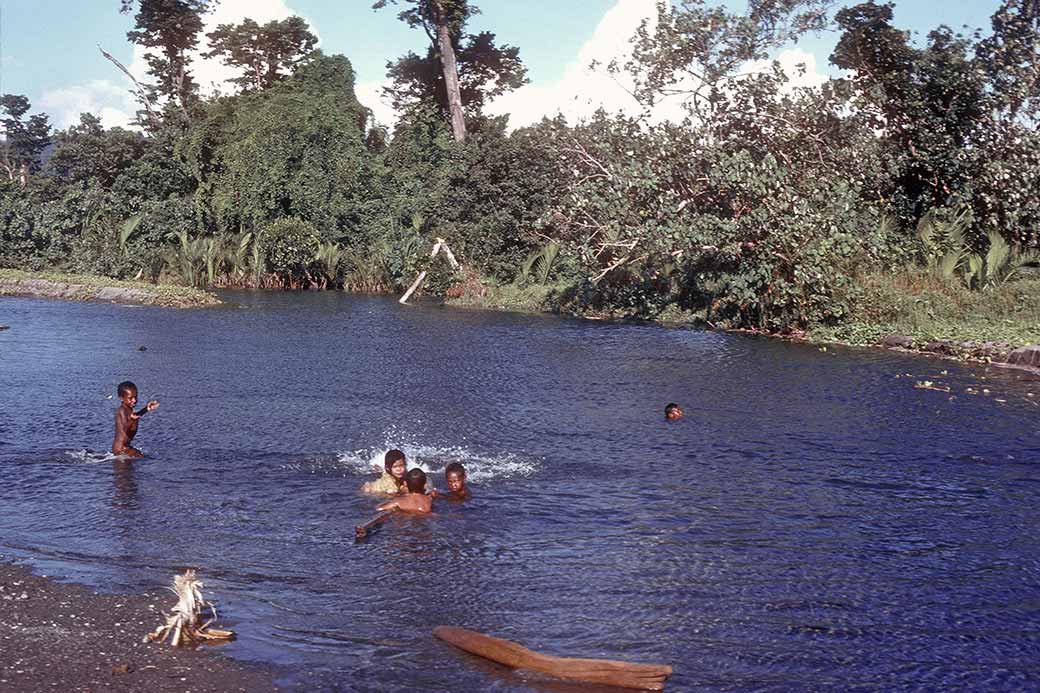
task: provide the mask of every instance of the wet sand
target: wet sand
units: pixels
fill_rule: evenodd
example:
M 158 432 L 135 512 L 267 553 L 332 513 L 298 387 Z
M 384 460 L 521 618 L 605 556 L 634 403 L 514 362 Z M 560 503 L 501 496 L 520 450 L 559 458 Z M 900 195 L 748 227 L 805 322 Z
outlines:
M 12 557 L 0 556 L 0 691 L 171 691 L 186 692 L 277 691 L 274 673 L 245 665 L 220 655 L 219 648 L 210 647 L 197 650 L 143 642 L 144 636 L 165 621 L 163 614 L 177 601 L 172 592 L 159 589 L 148 593 L 122 596 L 98 594 L 82 586 L 62 583 L 34 574 L 27 566 L 10 563 Z

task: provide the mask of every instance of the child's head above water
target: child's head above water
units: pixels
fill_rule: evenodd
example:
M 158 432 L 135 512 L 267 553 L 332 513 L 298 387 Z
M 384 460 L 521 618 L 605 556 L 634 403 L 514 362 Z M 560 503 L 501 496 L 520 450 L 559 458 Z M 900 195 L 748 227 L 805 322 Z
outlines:
M 123 381 L 117 385 L 117 395 L 121 400 L 126 401 L 133 399 L 136 403 L 136 399 L 138 391 L 137 386 L 131 381 Z
M 391 449 L 384 455 L 384 467 L 387 473 L 398 479 L 404 479 L 406 468 L 406 459 L 405 455 L 401 450 L 395 449 Z
M 445 479 L 449 492 L 453 493 L 457 493 L 461 491 L 465 488 L 466 472 L 462 464 L 458 462 L 452 462 L 445 467 Z
M 409 493 L 424 493 L 425 491 L 427 480 L 425 472 L 419 468 L 414 468 L 406 473 L 405 480 Z
M 683 411 L 677 403 L 671 402 L 666 405 L 665 410 L 665 415 L 667 420 L 676 420 L 683 417 Z

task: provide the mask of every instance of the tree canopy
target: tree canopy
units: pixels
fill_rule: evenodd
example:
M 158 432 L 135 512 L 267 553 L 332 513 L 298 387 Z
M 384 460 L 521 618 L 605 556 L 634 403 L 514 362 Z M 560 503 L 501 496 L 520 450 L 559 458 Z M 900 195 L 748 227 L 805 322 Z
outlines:
M 940 25 L 919 40 L 896 24 L 891 5 L 868 2 L 835 8 L 833 0 L 752 0 L 744 13 L 701 0 L 659 3 L 657 20 L 633 28 L 631 59 L 609 66 L 616 76 L 626 75 L 647 114 L 598 113 L 573 123 L 558 117 L 511 131 L 506 117 L 487 117 L 488 101 L 527 82 L 519 51 L 489 31 L 469 33 L 466 23 L 480 10 L 465 0 L 379 0 L 375 8 L 397 6 L 399 19 L 423 33 L 422 47 L 388 63 L 389 92 L 402 116 L 392 134 L 372 122 L 372 112 L 358 101 L 350 59 L 315 50 L 318 41 L 302 18 L 223 25 L 210 32 L 208 53 L 237 70 L 230 95 L 201 95 L 189 63 L 211 3 L 203 0 L 124 0 L 122 10 L 135 13 L 130 39 L 148 50 L 152 95 L 158 104 L 144 132 L 106 127 L 91 113 L 56 134 L 23 95 L 1 96 L 0 266 L 66 268 L 117 276 L 171 276 L 191 285 L 397 290 L 427 269 L 431 292 L 451 294 L 495 286 L 544 291 L 558 310 L 641 317 L 698 313 L 712 324 L 774 330 L 841 325 L 876 295 L 876 273 L 927 273 L 929 280 L 980 292 L 1018 277 L 1040 247 L 1040 6 L 1037 0 L 1003 0 L 986 30 L 964 35 Z M 839 37 L 830 60 L 845 73 L 817 88 L 797 88 L 770 55 L 829 25 L 832 15 Z M 467 270 L 461 278 L 427 257 L 433 238 L 446 239 Z M 681 101 L 684 114 L 673 121 L 652 120 L 648 110 L 666 98 Z
M 242 88 L 256 90 L 268 88 L 291 74 L 294 68 L 309 58 L 312 51 L 318 40 L 301 17 L 294 16 L 281 20 L 276 20 L 260 25 L 251 19 L 246 19 L 239 25 L 222 24 L 207 35 L 212 50 L 205 54 L 209 57 L 220 56 L 226 65 L 240 69 L 243 74 L 230 80 Z

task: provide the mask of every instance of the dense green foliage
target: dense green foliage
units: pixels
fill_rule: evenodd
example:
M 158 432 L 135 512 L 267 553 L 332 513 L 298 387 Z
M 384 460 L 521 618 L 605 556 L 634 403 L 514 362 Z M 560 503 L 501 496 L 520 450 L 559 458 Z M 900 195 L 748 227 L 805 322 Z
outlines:
M 439 56 L 434 43 L 387 66 L 402 117 L 391 135 L 379 128 L 354 93 L 354 74 L 348 58 L 312 52 L 314 39 L 301 19 L 222 26 L 210 35 L 213 51 L 239 70 L 237 94 L 202 99 L 191 80 L 183 55 L 197 44 L 203 0 L 126 0 L 124 8 L 137 11 L 132 39 L 155 50 L 144 133 L 104 128 L 94 116 L 55 134 L 22 96 L 2 96 L 5 176 L 0 176 L 0 267 L 65 269 L 117 277 L 171 277 L 187 285 L 401 291 L 421 269 L 431 270 L 426 291 L 474 297 L 494 285 L 565 311 L 649 318 L 697 314 L 712 324 L 780 331 L 859 324 L 884 313 L 877 301 L 896 302 L 898 282 L 877 277 L 917 277 L 981 297 L 1018 295 L 1006 288 L 1037 262 L 1040 228 L 1040 12 L 1031 0 L 1005 0 L 988 31 L 965 37 L 940 26 L 918 44 L 892 23 L 892 7 L 874 2 L 835 8 L 833 0 L 756 0 L 745 15 L 696 0 L 660 6 L 657 22 L 634 28 L 632 59 L 609 68 L 628 77 L 647 112 L 643 118 L 600 113 L 581 123 L 554 119 L 510 132 L 506 120 L 484 115 L 485 101 L 525 81 L 519 50 L 464 30 L 476 8 L 463 0 L 437 2 L 455 47 L 468 134 L 463 144 L 452 138 Z M 814 89 L 792 89 L 779 67 L 748 73 L 745 68 L 806 34 L 830 26 L 841 32 L 831 61 L 849 75 Z M 426 0 L 401 0 L 401 19 L 429 31 L 431 6 Z M 677 96 L 687 109 L 681 122 L 651 122 L 652 106 Z M 445 239 L 465 268 L 461 275 L 427 256 L 435 238 Z
M 238 25 L 222 24 L 214 31 L 207 34 L 212 49 L 205 55 L 210 57 L 220 56 L 225 64 L 243 71 L 241 75 L 228 80 L 246 90 L 258 90 L 270 87 L 287 76 L 290 71 L 308 58 L 318 40 L 309 30 L 307 23 L 299 17 L 294 16 L 281 21 L 275 20 L 261 26 L 249 18 Z

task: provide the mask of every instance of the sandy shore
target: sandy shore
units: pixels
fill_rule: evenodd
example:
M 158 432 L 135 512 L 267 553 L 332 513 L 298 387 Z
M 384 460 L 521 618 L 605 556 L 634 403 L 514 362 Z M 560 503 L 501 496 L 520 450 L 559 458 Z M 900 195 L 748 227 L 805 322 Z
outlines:
M 16 270 L 0 269 L 0 296 L 19 296 L 82 301 L 94 301 L 127 304 L 150 305 L 179 308 L 190 308 L 218 305 L 222 302 L 213 293 L 192 288 L 168 285 L 155 285 L 145 282 L 116 280 L 105 277 L 50 273 L 30 273 Z
M 77 585 L 66 584 L 34 574 L 27 566 L 10 563 L 10 557 L 0 556 L 0 691 L 166 691 L 189 692 L 276 691 L 273 673 L 255 669 L 220 655 L 218 647 L 193 650 L 143 642 L 143 636 L 163 622 L 161 611 L 169 608 L 175 600 L 172 593 L 159 590 L 144 594 L 124 596 L 102 595 Z

